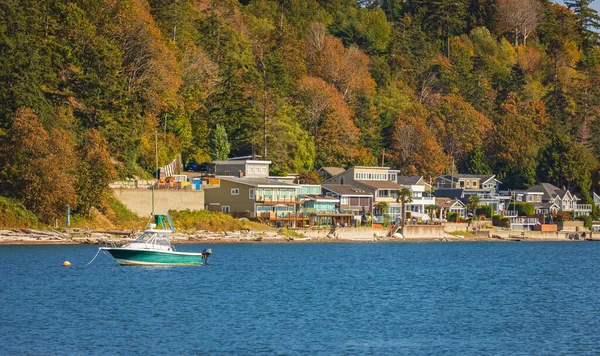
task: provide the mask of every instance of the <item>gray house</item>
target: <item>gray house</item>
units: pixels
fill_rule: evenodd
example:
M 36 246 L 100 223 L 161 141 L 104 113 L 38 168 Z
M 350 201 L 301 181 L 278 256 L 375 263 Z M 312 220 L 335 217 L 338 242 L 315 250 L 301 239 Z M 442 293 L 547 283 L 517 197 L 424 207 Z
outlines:
M 253 177 L 269 177 L 269 169 L 271 161 L 256 160 L 249 156 L 243 157 L 231 158 L 224 161 L 214 161 L 215 167 L 215 175 L 218 176 Z

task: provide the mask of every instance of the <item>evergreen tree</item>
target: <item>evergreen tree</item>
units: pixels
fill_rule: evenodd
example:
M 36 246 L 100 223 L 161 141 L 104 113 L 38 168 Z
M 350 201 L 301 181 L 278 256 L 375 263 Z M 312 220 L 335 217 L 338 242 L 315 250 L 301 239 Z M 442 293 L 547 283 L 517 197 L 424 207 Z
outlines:
M 212 160 L 227 160 L 228 156 L 230 152 L 230 142 L 229 144 L 227 133 L 223 125 L 217 124 L 210 136 L 210 155 Z
M 598 45 L 600 38 L 598 32 L 600 29 L 600 17 L 595 9 L 591 8 L 590 5 L 594 0 L 566 0 L 565 3 L 569 8 L 573 10 L 578 20 L 578 30 L 581 36 L 583 49 L 587 51 L 593 47 Z

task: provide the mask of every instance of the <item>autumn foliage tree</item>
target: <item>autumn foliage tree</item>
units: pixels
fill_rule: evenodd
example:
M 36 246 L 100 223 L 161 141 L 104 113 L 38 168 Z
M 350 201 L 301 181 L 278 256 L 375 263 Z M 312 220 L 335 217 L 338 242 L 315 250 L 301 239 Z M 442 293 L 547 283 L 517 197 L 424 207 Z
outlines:
M 75 203 L 75 178 L 73 174 L 73 152 L 69 145 L 68 137 L 65 132 L 55 131 L 52 136 L 44 129 L 34 112 L 28 108 L 22 108 L 17 111 L 11 127 L 7 131 L 1 146 L 0 158 L 2 162 L 0 173 L 0 183 L 5 194 L 22 200 L 25 206 L 39 216 L 44 222 L 51 223 L 60 216 L 66 216 L 67 205 Z
M 109 184 L 116 178 L 117 174 L 105 141 L 98 130 L 90 129 L 86 134 L 81 145 L 78 171 L 77 190 L 77 207 L 80 211 L 89 216 L 92 207 L 100 207 L 105 203 L 108 192 Z

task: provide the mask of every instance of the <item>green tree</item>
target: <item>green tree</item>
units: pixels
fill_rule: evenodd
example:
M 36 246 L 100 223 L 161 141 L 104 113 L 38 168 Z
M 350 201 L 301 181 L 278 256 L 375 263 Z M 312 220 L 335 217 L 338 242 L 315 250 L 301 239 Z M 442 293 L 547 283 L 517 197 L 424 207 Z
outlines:
M 466 171 L 470 174 L 479 174 L 477 175 L 491 174 L 492 170 L 486 160 L 485 154 L 480 146 L 476 146 L 470 153 L 467 157 L 466 162 Z
M 404 232 L 404 229 L 406 217 L 406 204 L 408 204 L 412 202 L 412 194 L 411 190 L 405 187 L 404 188 L 397 190 L 396 193 L 397 197 L 396 198 L 396 202 L 402 204 L 402 232 Z
M 475 195 L 470 195 L 468 199 L 469 205 L 469 207 L 475 217 L 476 212 L 476 208 L 477 209 L 479 205 L 481 200 L 479 196 Z
M 583 49 L 588 50 L 597 46 L 600 39 L 598 32 L 600 29 L 600 17 L 595 9 L 591 8 L 590 5 L 594 0 L 566 0 L 565 5 L 574 12 L 577 18 L 578 27 L 578 31 L 581 37 Z
M 223 125 L 217 124 L 214 130 L 210 136 L 210 155 L 212 160 L 227 160 L 228 156 L 230 152 L 230 142 L 229 144 L 227 133 Z
M 86 134 L 80 149 L 80 162 L 78 171 L 77 188 L 77 192 L 78 210 L 89 217 L 92 207 L 101 208 L 109 192 L 109 185 L 116 177 L 116 172 L 109 153 L 106 146 L 106 142 L 99 131 L 91 128 Z

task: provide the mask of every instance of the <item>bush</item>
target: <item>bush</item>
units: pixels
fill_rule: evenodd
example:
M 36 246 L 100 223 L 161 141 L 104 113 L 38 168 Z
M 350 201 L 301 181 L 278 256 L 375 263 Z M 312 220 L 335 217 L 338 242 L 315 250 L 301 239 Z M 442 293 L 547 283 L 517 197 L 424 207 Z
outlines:
M 449 212 L 447 215 L 447 221 L 450 222 L 458 222 L 459 220 L 459 213 L 455 212 Z
M 516 210 L 518 216 L 526 216 L 533 215 L 535 211 L 534 205 L 530 203 L 524 202 L 511 202 L 509 205 L 509 211 L 513 211 Z
M 478 207 L 476 210 L 476 214 L 477 216 L 484 215 L 488 218 L 491 218 L 493 214 L 493 207 L 489 205 L 485 205 Z
M 589 229 L 593 228 L 592 227 L 593 220 L 591 216 L 587 215 L 583 215 L 585 216 L 580 216 L 576 218 L 577 220 L 582 221 L 584 222 L 584 226 Z
M 504 227 L 509 227 L 510 225 L 510 219 L 505 217 L 501 215 L 493 215 L 492 218 L 492 222 L 493 226 Z
M 181 211 L 169 211 L 176 229 L 185 230 L 205 230 L 218 232 L 221 231 L 231 231 L 243 229 L 262 228 L 268 228 L 267 226 L 247 220 L 242 220 L 236 219 L 224 213 L 204 210 L 194 211 L 185 210 Z

